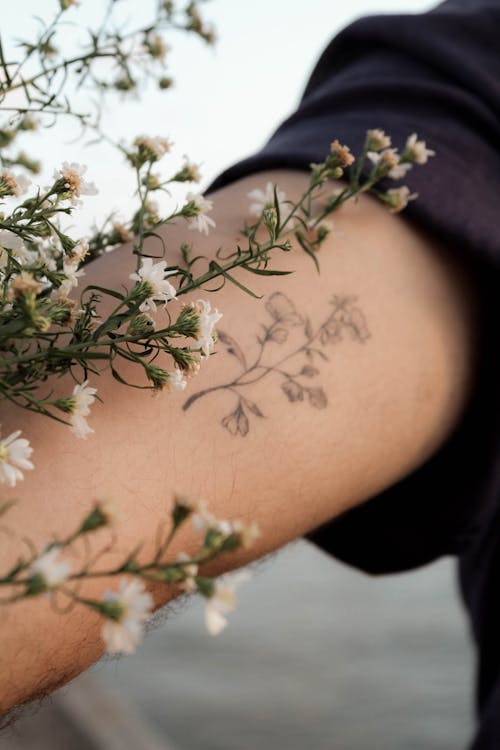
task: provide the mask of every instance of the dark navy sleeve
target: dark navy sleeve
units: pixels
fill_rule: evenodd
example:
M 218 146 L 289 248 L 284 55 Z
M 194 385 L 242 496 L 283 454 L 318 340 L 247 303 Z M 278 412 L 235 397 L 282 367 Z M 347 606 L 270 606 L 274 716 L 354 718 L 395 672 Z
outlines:
M 309 539 L 340 559 L 372 573 L 399 571 L 420 565 L 445 554 L 463 554 L 498 510 L 500 488 L 500 362 L 497 354 L 500 298 L 500 0 L 448 0 L 427 13 L 366 17 L 350 25 L 334 38 L 318 61 L 296 111 L 279 128 L 259 152 L 225 170 L 210 187 L 211 191 L 246 175 L 273 168 L 309 169 L 309 163 L 323 161 L 334 138 L 348 144 L 355 153 L 361 150 L 367 128 L 382 128 L 392 136 L 394 146 L 403 146 L 408 135 L 415 132 L 437 153 L 428 165 L 412 170 L 403 182 L 420 195 L 404 212 L 405 217 L 444 242 L 477 279 L 482 295 L 483 326 L 478 347 L 474 393 L 459 425 L 439 452 L 417 470 L 382 493 L 311 533 Z

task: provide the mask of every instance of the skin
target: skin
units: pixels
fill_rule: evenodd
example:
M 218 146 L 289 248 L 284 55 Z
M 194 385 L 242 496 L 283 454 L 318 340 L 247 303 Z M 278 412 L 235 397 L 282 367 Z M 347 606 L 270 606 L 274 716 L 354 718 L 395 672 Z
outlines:
M 109 530 L 97 531 L 92 550 L 110 546 L 99 566 L 110 568 L 142 541 L 141 561 L 153 559 L 158 524 L 167 519 L 174 491 L 205 498 L 216 517 L 258 522 L 262 535 L 253 547 L 223 556 L 206 571 L 215 575 L 256 560 L 397 482 L 427 460 L 450 437 L 466 407 L 471 393 L 481 312 L 473 279 L 452 252 L 367 195 L 335 214 L 335 230 L 319 250 L 320 276 L 309 258 L 298 247 L 274 260 L 273 267 L 294 270 L 289 277 L 256 277 L 241 272 L 236 276 L 264 298 L 256 300 L 229 284 L 215 296 L 201 291 L 191 298 L 205 297 L 225 315 L 217 326 L 236 341 L 251 363 L 260 349 L 257 337 L 272 322 L 265 303 L 276 291 L 287 296 L 301 316 L 308 315 L 316 328 L 329 317 L 332 295 L 352 295 L 365 327 L 365 337 L 344 335 L 339 343 L 325 343 L 315 379 L 299 381 L 324 390 L 320 408 L 306 398 L 292 400 L 283 389 L 284 376 L 273 366 L 265 376 L 241 389 L 265 417 L 250 414 L 247 434 L 233 434 L 221 421 L 236 408 L 237 395 L 220 384 L 231 383 L 243 370 L 222 342 L 184 393 L 156 394 L 124 388 L 107 373 L 92 381 L 104 403 L 95 403 L 89 422 L 96 432 L 86 441 L 77 440 L 65 426 L 2 406 L 2 436 L 19 427 L 31 439 L 36 467 L 18 487 L 2 494 L 20 500 L 3 523 L 10 530 L 0 548 L 0 570 L 7 569 L 20 551 L 19 531 L 37 545 L 69 533 L 97 499 L 111 499 L 124 514 L 111 546 Z M 45 597 L 8 606 L 1 615 L 0 707 L 3 711 L 50 692 L 86 669 L 102 655 L 101 618 L 81 606 L 61 616 Z M 270 180 L 297 199 L 307 185 L 307 174 L 296 171 L 273 171 L 248 177 L 212 195 L 217 228 L 208 239 L 188 231 L 182 222 L 166 233 L 168 263 L 181 262 L 177 250 L 182 241 L 194 241 L 200 252 L 209 255 L 220 245 L 232 249 L 247 215 L 248 192 Z M 126 282 L 135 262 L 125 245 L 88 266 L 85 282 L 114 287 Z M 297 328 L 287 341 L 267 347 L 270 363 L 304 345 L 303 329 Z M 189 522 L 172 544 L 172 554 L 197 550 L 198 538 Z M 86 581 L 79 593 L 98 598 L 106 588 L 116 588 L 116 579 Z M 147 584 L 158 610 L 179 592 L 156 583 Z M 289 372 L 305 365 L 304 353 L 288 360 Z M 191 394 L 209 390 L 183 411 L 182 407 Z M 77 545 L 74 564 L 82 563 L 83 547 Z M 59 383 L 60 392 L 70 393 L 72 382 Z

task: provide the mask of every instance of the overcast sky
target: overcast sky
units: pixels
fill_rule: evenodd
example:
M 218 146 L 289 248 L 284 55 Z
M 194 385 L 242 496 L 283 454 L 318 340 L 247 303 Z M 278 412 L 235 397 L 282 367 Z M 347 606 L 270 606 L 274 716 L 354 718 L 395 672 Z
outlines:
M 141 101 L 112 99 L 103 122 L 104 129 L 115 138 L 130 140 L 139 133 L 168 136 L 174 141 L 177 160 L 186 152 L 196 162 L 203 162 L 204 186 L 226 166 L 258 148 L 280 122 L 294 107 L 317 58 L 333 35 L 351 21 L 360 16 L 385 12 L 396 13 L 423 11 L 437 4 L 432 0 L 280 0 L 254 0 L 250 3 L 233 0 L 212 0 L 204 5 L 204 15 L 214 23 L 219 38 L 215 48 L 209 48 L 193 36 L 177 36 L 171 40 L 170 69 L 176 81 L 175 89 L 161 93 L 151 86 L 141 97 Z M 99 186 L 99 198 L 87 198 L 76 224 L 82 231 L 94 217 L 101 218 L 114 207 L 132 207 L 132 173 L 110 146 L 85 147 L 82 141 L 73 141 L 77 131 L 67 122 L 25 142 L 26 148 L 42 157 L 45 167 L 41 182 L 48 181 L 55 167 L 67 159 L 88 164 L 88 176 Z M 56 0 L 22 0 L 2 6 L 2 36 L 29 35 L 31 16 L 37 13 L 49 18 L 57 6 Z M 80 8 L 67 11 L 67 22 L 78 20 L 82 26 L 99 16 L 104 6 L 103 0 L 80 0 Z M 132 7 L 131 19 L 136 21 L 152 7 L 151 0 L 122 0 L 122 7 Z M 76 34 L 75 29 L 68 28 L 68 34 Z

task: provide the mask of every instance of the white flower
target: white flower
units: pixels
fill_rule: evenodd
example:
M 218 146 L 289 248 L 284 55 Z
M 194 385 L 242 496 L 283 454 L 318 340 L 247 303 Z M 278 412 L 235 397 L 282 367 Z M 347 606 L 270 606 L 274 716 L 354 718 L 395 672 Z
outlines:
M 258 526 L 254 521 L 250 524 L 244 524 L 239 520 L 237 520 L 232 522 L 232 531 L 239 535 L 243 548 L 247 549 L 254 545 L 254 542 L 262 535 Z
M 388 172 L 388 176 L 395 180 L 403 178 L 412 167 L 411 163 L 404 162 L 399 164 L 394 167 Z
M 85 380 L 82 384 L 78 384 L 74 387 L 72 395 L 70 398 L 70 419 L 72 432 L 79 438 L 85 438 L 94 431 L 87 423 L 85 417 L 89 415 L 90 411 L 90 406 L 95 400 L 95 395 L 98 389 L 88 386 L 88 380 Z
M 188 192 L 186 196 L 187 203 L 184 207 L 183 212 L 186 217 L 190 217 L 187 224 L 188 228 L 197 230 L 208 235 L 210 228 L 216 226 L 215 221 L 205 214 L 213 208 L 213 201 L 204 198 L 201 194 L 197 193 Z
M 83 174 L 87 171 L 87 166 L 76 163 L 63 162 L 61 169 L 54 172 L 54 178 L 63 180 L 65 189 L 72 194 L 72 203 L 74 198 L 83 195 L 95 195 L 98 191 L 94 183 L 86 182 L 82 180 Z
M 28 264 L 36 262 L 38 260 L 37 255 L 35 252 L 28 250 L 22 238 L 9 230 L 0 230 L 0 268 L 4 268 L 7 262 L 9 254 L 5 250 L 10 250 L 12 255 L 22 264 Z
M 392 213 L 396 213 L 402 211 L 408 204 L 412 200 L 416 199 L 419 194 L 410 194 L 410 189 L 406 186 L 400 187 L 402 188 L 388 190 L 385 194 Z
M 367 156 L 372 162 L 377 167 L 381 161 L 387 167 L 391 167 L 387 173 L 388 176 L 393 179 L 402 179 L 412 167 L 412 163 L 401 163 L 399 155 L 395 149 L 386 149 L 380 153 L 368 151 Z
M 69 562 L 65 560 L 56 560 L 60 554 L 60 546 L 56 545 L 36 559 L 30 568 L 29 572 L 32 576 L 41 575 L 47 588 L 52 588 L 56 587 L 68 579 L 71 571 L 71 567 Z
M 225 615 L 234 610 L 237 602 L 235 591 L 236 587 L 241 583 L 250 579 L 252 575 L 247 571 L 242 571 L 235 574 L 223 576 L 215 582 L 215 589 L 213 594 L 208 600 L 205 609 L 205 620 L 206 626 L 210 634 L 215 636 L 221 632 L 227 625 L 227 620 Z
M 196 304 L 199 311 L 199 336 L 193 346 L 194 349 L 200 349 L 206 358 L 214 346 L 213 331 L 215 325 L 222 316 L 216 308 L 211 312 L 210 302 L 199 299 Z
M 150 296 L 140 306 L 140 310 L 144 312 L 148 310 L 152 312 L 156 312 L 156 306 L 155 301 L 164 301 L 165 305 L 169 300 L 176 298 L 176 289 L 167 281 L 167 277 L 175 273 L 175 270 L 165 271 L 167 264 L 164 260 L 154 264 L 152 258 L 147 257 L 142 259 L 141 266 L 138 271 L 130 274 L 129 278 L 138 282 L 138 283 L 145 282 L 150 286 L 151 290 Z
M 31 185 L 31 181 L 23 174 L 15 174 L 8 170 L 3 170 L 0 174 L 0 194 L 6 196 L 14 196 L 18 197 L 27 192 L 28 187 Z
M 160 160 L 171 148 L 172 144 L 167 138 L 159 137 L 161 136 L 151 137 L 142 135 L 135 138 L 134 143 L 139 149 L 141 149 L 152 157 L 152 160 Z
M 137 577 L 130 580 L 122 578 L 119 583 L 119 592 L 106 591 L 104 595 L 104 602 L 116 602 L 120 611 L 117 618 L 107 618 L 102 629 L 102 635 L 108 653 L 133 653 L 138 643 L 142 640 L 143 632 L 143 624 L 150 616 L 153 606 L 153 600 L 151 595 L 145 591 L 143 581 Z
M 72 250 L 71 261 L 80 263 L 84 260 L 87 255 L 89 251 L 89 243 L 81 238 Z
M 78 258 L 64 258 L 63 263 L 63 271 L 65 278 L 57 289 L 53 290 L 52 299 L 65 300 L 72 290 L 78 286 L 78 279 L 86 274 L 83 269 L 79 269 L 79 262 Z
M 169 377 L 168 384 L 172 389 L 181 391 L 185 389 L 188 381 L 184 377 L 183 372 L 179 368 L 175 367 L 173 371 L 168 372 Z
M 28 189 L 31 184 L 31 180 L 22 174 L 14 175 L 17 184 L 17 189 L 15 193 L 16 197 L 26 193 Z
M 367 138 L 369 143 L 369 147 L 371 150 L 378 151 L 387 148 L 391 147 L 391 138 L 381 129 L 372 129 L 367 131 Z
M 0 482 L 5 483 L 14 488 L 16 482 L 24 478 L 21 469 L 26 470 L 31 470 L 35 467 L 29 458 L 33 452 L 28 440 L 23 438 L 18 438 L 22 431 L 18 430 L 12 433 L 6 438 L 0 441 Z
M 180 588 L 187 593 L 193 593 L 197 591 L 197 586 L 195 578 L 198 574 L 198 565 L 195 563 L 191 563 L 181 566 L 186 576 L 186 578 L 178 584 Z M 177 556 L 177 561 L 184 562 L 191 560 L 190 556 L 183 552 L 179 552 Z
M 248 208 L 250 214 L 260 217 L 264 209 L 274 207 L 274 187 L 273 183 L 269 181 L 266 186 L 265 190 L 257 189 L 251 191 L 246 195 L 253 201 Z M 280 217 L 281 223 L 288 214 L 290 210 L 285 203 L 286 199 L 286 195 L 284 191 L 277 189 L 276 193 L 280 212 Z
M 416 133 L 413 133 L 407 140 L 405 150 L 413 161 L 421 165 L 427 163 L 429 157 L 435 155 L 435 151 L 426 148 L 426 141 L 419 141 Z

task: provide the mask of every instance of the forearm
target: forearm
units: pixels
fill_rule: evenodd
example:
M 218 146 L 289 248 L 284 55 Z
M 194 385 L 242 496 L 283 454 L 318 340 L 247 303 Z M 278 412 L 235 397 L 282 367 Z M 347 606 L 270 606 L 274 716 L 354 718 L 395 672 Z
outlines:
M 107 372 L 94 382 L 105 404 L 95 406 L 90 422 L 96 433 L 88 441 L 78 441 L 61 425 L 4 409 L 2 426 L 22 429 L 32 440 L 37 469 L 12 493 L 20 502 L 9 514 L 9 526 L 41 545 L 54 535 L 65 536 L 98 498 L 112 499 L 123 511 L 114 546 L 101 561 L 109 567 L 143 541 L 140 560 L 153 558 L 158 524 L 168 519 L 174 491 L 207 499 L 211 511 L 219 517 L 257 521 L 263 534 L 252 548 L 229 554 L 212 563 L 210 573 L 219 573 L 262 556 L 387 487 L 424 462 L 447 438 L 461 415 L 469 395 L 476 329 L 476 305 L 473 288 L 450 255 L 369 197 L 362 197 L 357 205 L 347 206 L 336 215 L 335 230 L 319 251 L 320 276 L 309 258 L 298 248 L 276 258 L 272 266 L 296 271 L 288 277 L 236 276 L 264 298 L 256 300 L 230 284 L 217 294 L 200 293 L 225 313 L 217 328 L 231 336 L 245 357 L 245 363 L 227 351 L 222 339 L 184 393 L 151 395 L 120 386 Z M 102 653 L 99 616 L 78 607 L 66 616 L 55 613 L 46 601 L 38 599 L 10 606 L 2 621 L 0 706 L 5 709 L 65 682 L 95 661 Z M 166 233 L 168 263 L 177 263 L 180 241 L 196 241 L 197 251 L 208 254 L 219 245 L 233 248 L 246 215 L 247 192 L 270 179 L 298 198 L 308 177 L 300 173 L 258 174 L 214 195 L 217 233 L 202 241 L 180 226 Z M 84 281 L 117 288 L 134 268 L 134 258 L 123 247 L 91 264 Z M 281 327 L 265 305 L 276 291 L 292 302 L 301 321 L 262 346 L 263 334 Z M 196 549 L 197 538 L 189 523 L 174 541 L 171 554 Z M 84 583 L 81 594 L 96 597 L 115 583 L 110 578 Z M 324 327 L 339 303 L 332 303 L 333 295 L 354 297 L 337 316 L 343 325 Z M 19 553 L 18 540 L 2 545 L 0 563 L 3 571 Z M 174 595 L 165 585 L 149 583 L 157 608 Z

